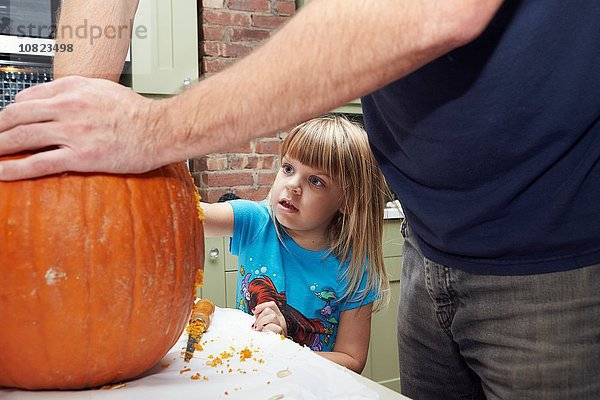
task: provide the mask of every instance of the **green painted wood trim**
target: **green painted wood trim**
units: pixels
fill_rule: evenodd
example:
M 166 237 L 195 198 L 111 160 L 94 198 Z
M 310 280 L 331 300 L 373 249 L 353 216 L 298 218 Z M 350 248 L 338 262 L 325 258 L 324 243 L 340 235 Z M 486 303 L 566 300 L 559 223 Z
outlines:
M 343 106 L 337 108 L 332 111 L 332 112 L 348 114 L 356 114 L 361 115 L 362 113 L 362 106 L 360 102 L 360 100 L 355 100 Z

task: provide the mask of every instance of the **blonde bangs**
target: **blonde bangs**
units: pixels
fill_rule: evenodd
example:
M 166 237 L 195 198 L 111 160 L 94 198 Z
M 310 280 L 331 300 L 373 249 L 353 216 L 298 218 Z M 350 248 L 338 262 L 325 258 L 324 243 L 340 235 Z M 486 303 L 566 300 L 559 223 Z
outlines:
M 331 119 L 331 123 L 327 123 L 328 120 L 312 120 L 299 125 L 290 132 L 281 149 L 281 157 L 286 156 L 296 159 L 303 164 L 324 172 L 329 175 L 335 180 L 339 182 L 343 175 L 342 171 L 340 167 L 345 164 L 348 157 L 348 146 L 346 136 L 340 134 L 340 130 Z

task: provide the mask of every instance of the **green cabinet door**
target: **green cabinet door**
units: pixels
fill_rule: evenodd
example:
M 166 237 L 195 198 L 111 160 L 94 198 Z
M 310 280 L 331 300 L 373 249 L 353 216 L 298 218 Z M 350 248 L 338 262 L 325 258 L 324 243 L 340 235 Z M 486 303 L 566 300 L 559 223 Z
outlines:
M 387 219 L 384 226 L 383 247 L 384 263 L 390 279 L 391 298 L 387 308 L 374 314 L 372 320 L 371 336 L 368 360 L 362 375 L 391 389 L 400 392 L 398 356 L 396 335 L 397 329 L 397 312 L 399 299 L 400 279 L 402 260 L 402 253 L 403 239 L 400 233 L 401 219 Z
M 225 275 L 224 270 L 225 254 L 223 246 L 223 237 L 216 237 L 214 238 L 206 238 L 205 243 L 204 283 L 201 292 L 200 297 L 206 298 L 212 300 L 218 307 L 226 307 Z
M 140 0 L 134 24 L 131 47 L 132 77 L 132 86 L 135 91 L 146 94 L 173 94 L 182 90 L 186 84 L 197 80 L 199 72 L 198 57 L 198 19 L 197 4 L 196 0 Z

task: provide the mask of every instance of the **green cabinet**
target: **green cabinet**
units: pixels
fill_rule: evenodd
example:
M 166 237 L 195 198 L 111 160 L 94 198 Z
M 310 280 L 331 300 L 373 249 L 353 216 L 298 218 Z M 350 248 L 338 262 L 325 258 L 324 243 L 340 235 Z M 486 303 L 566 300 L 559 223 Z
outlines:
M 198 16 L 196 0 L 140 0 L 135 18 L 131 46 L 132 78 L 132 86 L 135 91 L 146 94 L 171 94 L 179 92 L 188 84 L 197 80 L 199 72 L 198 59 Z
M 401 219 L 387 219 L 384 226 L 383 249 L 384 261 L 390 278 L 391 294 L 391 301 L 387 308 L 374 314 L 372 318 L 372 330 L 368 360 L 362 375 L 395 391 L 399 391 L 399 373 L 396 337 L 396 324 L 399 293 L 403 238 L 400 234 Z M 237 258 L 229 253 L 229 237 L 218 237 L 216 238 L 206 238 L 205 247 L 204 285 L 199 295 L 214 301 L 217 306 L 222 307 L 235 308 L 237 269 Z
M 224 238 L 205 238 L 204 284 L 199 291 L 198 296 L 210 299 L 219 307 L 227 307 L 225 300 L 226 294 L 224 260 L 224 255 L 227 248 L 223 246 Z
M 403 238 L 400 233 L 401 219 L 389 219 L 385 221 L 383 240 L 383 248 L 384 262 L 390 279 L 391 299 L 387 308 L 378 312 L 373 315 L 370 345 L 368 360 L 362 375 L 391 389 L 399 392 L 400 385 L 399 380 L 399 371 L 396 335 L 397 331 L 397 313 L 399 296 Z
M 229 253 L 229 237 L 215 237 L 205 239 L 204 283 L 199 295 L 203 297 L 211 299 L 217 306 L 224 308 L 235 308 L 235 297 L 237 273 L 237 257 L 233 256 Z

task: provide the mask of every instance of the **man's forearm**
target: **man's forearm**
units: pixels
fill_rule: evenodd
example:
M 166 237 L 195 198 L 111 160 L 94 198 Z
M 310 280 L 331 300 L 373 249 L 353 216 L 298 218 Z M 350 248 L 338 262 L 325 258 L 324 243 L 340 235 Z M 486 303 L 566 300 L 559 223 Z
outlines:
M 57 44 L 63 44 L 72 45 L 73 52 L 62 52 L 55 54 L 54 69 L 55 78 L 71 75 L 77 75 L 108 79 L 118 81 L 121 74 L 131 37 L 132 23 L 137 8 L 138 0 L 63 0 L 57 29 Z
M 400 0 L 314 0 L 263 46 L 225 71 L 203 81 L 194 88 L 163 103 L 164 129 L 172 134 L 167 137 L 164 146 L 170 160 L 186 158 L 217 151 L 227 151 L 233 144 L 245 142 L 259 136 L 269 135 L 372 91 L 413 71 L 450 50 L 473 39 L 485 28 L 503 1 L 499 0 L 406 1 Z
M 445 53 L 472 40 L 482 32 L 500 7 L 503 0 L 313 0 L 262 47 L 224 71 L 202 81 L 180 95 L 164 100 L 148 100 L 118 85 L 104 81 L 77 78 L 61 80 L 20 92 L 16 103 L 0 113 L 0 154 L 9 154 L 31 149 L 52 148 L 27 158 L 0 162 L 0 179 L 9 180 L 21 179 L 66 171 L 99 171 L 116 173 L 143 172 L 168 163 L 228 149 L 257 137 L 269 135 L 324 112 L 404 76 Z M 58 58 L 58 75 L 74 73 L 117 79 L 127 47 L 128 39 L 114 40 L 106 36 L 93 46 L 83 43 L 75 56 Z M 102 12 L 98 0 L 87 0 L 79 10 L 67 8 L 62 25 L 85 22 L 85 17 L 92 14 L 97 25 L 133 14 L 133 0 L 128 0 L 126 9 L 123 0 L 106 0 L 112 5 Z M 66 7 L 73 7 L 72 0 L 66 0 Z M 29 107 L 36 107 L 38 112 L 32 114 Z

